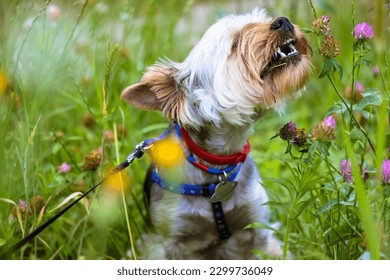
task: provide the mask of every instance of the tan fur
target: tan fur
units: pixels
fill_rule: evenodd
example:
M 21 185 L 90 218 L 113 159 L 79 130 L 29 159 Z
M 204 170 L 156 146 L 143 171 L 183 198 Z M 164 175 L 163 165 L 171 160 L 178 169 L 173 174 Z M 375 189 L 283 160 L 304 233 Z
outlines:
M 268 106 L 278 102 L 288 94 L 299 89 L 308 81 L 310 73 L 307 70 L 310 64 L 309 44 L 303 35 L 298 26 L 295 26 L 295 34 L 293 35 L 297 40 L 297 49 L 303 57 L 302 61 L 307 62 L 300 66 L 303 70 L 295 69 L 287 69 L 290 67 L 283 67 L 283 70 L 275 69 L 275 73 L 271 73 L 262 80 L 261 75 L 277 48 L 291 34 L 285 33 L 281 36 L 279 31 L 270 30 L 271 21 L 266 23 L 255 23 L 246 25 L 240 33 L 233 36 L 239 37 L 233 45 L 232 53 L 228 59 L 236 59 L 241 66 L 243 71 L 247 72 L 247 82 L 251 84 L 253 88 L 257 88 L 257 95 L 251 96 L 253 102 L 268 105 Z
M 183 92 L 177 88 L 173 76 L 176 69 L 168 68 L 161 64 L 157 64 L 150 68 L 143 76 L 140 82 L 128 87 L 122 92 L 121 97 L 131 104 L 142 109 L 149 110 L 162 110 L 167 117 L 171 119 L 177 119 L 179 114 L 183 110 L 183 106 L 185 101 L 185 96 Z

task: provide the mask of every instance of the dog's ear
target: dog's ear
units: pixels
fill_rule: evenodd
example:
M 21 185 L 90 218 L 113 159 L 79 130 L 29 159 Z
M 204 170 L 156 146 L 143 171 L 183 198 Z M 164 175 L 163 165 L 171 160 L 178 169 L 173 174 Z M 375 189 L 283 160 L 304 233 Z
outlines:
M 121 94 L 121 98 L 130 104 L 138 108 L 148 110 L 162 110 L 162 103 L 157 97 L 156 89 L 154 88 L 156 84 L 161 84 L 161 81 L 166 80 L 165 74 L 161 71 L 156 67 L 151 67 L 143 76 L 139 82 L 135 84 L 129 86 L 123 90 Z
M 150 67 L 141 79 L 141 81 L 124 89 L 120 97 L 127 102 L 141 109 L 150 110 L 162 110 L 169 117 L 173 119 L 177 117 L 178 112 L 181 108 L 184 100 L 184 95 L 182 91 L 178 90 L 174 78 L 174 74 L 178 71 L 175 67 L 161 63 Z

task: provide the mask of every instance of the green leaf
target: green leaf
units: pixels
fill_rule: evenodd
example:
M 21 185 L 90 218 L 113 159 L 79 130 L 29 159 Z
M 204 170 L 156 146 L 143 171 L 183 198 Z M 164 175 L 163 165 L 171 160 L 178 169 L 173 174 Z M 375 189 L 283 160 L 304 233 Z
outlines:
M 323 205 L 318 208 L 317 210 L 317 214 L 321 214 L 325 213 L 329 211 L 336 205 L 337 205 L 337 199 L 333 198 L 335 199 L 332 199 L 327 202 Z
M 261 222 L 256 222 L 251 224 L 250 224 L 247 226 L 243 228 L 246 229 L 266 229 L 271 230 L 276 232 L 277 230 L 270 226 Z
M 313 197 L 307 200 L 303 201 L 296 205 L 297 210 L 296 211 L 294 214 L 293 219 L 297 219 L 306 208 L 317 198 Z
M 337 103 L 328 109 L 327 114 L 326 112 L 326 116 L 328 116 L 334 114 L 341 114 L 347 110 L 347 108 L 343 103 L 339 102 Z
M 334 59 L 330 58 L 326 58 L 324 61 L 323 67 L 321 72 L 319 76 L 319 78 L 322 78 L 329 74 L 332 70 L 333 68 L 333 64 L 332 60 Z
M 6 244 L 6 240 L 4 239 L 0 239 L 0 246 L 4 246 L 2 245 Z
M 326 57 L 328 58 L 325 58 L 323 67 L 321 72 L 319 76 L 319 78 L 322 78 L 329 74 L 329 73 L 338 72 L 341 80 L 343 75 L 343 71 L 342 66 L 337 60 L 331 57 Z
M 353 142 L 360 141 L 364 142 L 365 138 L 365 136 L 363 132 L 359 129 L 356 127 L 355 127 L 351 130 L 350 135 L 350 140 Z
M 302 32 L 307 33 L 313 33 L 315 32 L 311 29 L 307 28 L 300 28 Z
M 292 148 L 292 145 L 289 141 L 285 152 L 285 154 L 286 154 L 290 153 Z
M 339 73 L 340 79 L 341 81 L 343 74 L 343 70 L 341 65 L 336 59 L 332 59 L 333 67 L 332 69 L 337 72 Z
M 382 103 L 382 96 L 378 94 L 363 94 L 364 97 L 363 98 L 359 103 L 353 106 L 353 108 L 354 110 L 359 112 L 363 110 L 365 108 L 369 106 L 380 106 Z
M 270 140 L 274 139 L 280 136 L 280 133 L 278 133 L 276 134 L 270 138 Z
M 359 67 L 361 64 L 365 64 L 366 66 L 370 66 L 372 62 L 371 61 L 370 59 L 363 57 L 361 58 L 359 58 L 355 63 L 355 67 Z

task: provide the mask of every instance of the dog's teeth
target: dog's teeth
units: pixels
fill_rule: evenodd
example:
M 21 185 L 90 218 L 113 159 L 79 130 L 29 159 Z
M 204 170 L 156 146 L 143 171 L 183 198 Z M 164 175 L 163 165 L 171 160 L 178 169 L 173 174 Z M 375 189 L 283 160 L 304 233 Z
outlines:
M 292 50 L 291 54 L 292 53 L 298 52 L 297 51 L 293 44 L 289 44 L 290 49 L 292 49 Z
M 288 56 L 284 53 L 283 53 L 279 48 L 277 52 L 280 56 L 284 57 Z

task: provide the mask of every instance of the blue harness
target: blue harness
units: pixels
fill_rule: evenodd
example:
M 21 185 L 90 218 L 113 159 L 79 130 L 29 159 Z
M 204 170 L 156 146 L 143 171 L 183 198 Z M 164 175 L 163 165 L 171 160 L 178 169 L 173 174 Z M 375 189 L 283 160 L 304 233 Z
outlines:
M 227 182 L 237 184 L 234 181 L 241 168 L 242 164 L 239 163 L 235 165 L 232 164 L 223 169 L 219 169 L 208 167 L 206 172 L 216 175 L 224 176 L 223 180 L 215 183 L 200 185 L 187 184 L 171 185 L 158 175 L 158 171 L 154 170 L 152 174 L 152 181 L 158 185 L 162 189 L 175 193 L 183 195 L 199 196 L 211 198 L 213 214 L 217 229 L 221 240 L 227 239 L 232 235 L 225 220 L 221 201 L 216 201 L 212 199 L 215 194 L 219 185 L 224 182 Z M 162 135 L 156 138 L 144 140 L 145 146 L 151 146 L 153 143 L 163 139 L 169 134 L 167 129 Z M 191 151 L 187 151 L 186 158 L 191 164 L 195 165 L 196 160 Z M 182 137 L 179 124 L 176 122 L 176 132 L 179 139 L 182 143 Z M 228 191 L 233 193 L 234 189 Z

